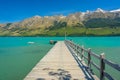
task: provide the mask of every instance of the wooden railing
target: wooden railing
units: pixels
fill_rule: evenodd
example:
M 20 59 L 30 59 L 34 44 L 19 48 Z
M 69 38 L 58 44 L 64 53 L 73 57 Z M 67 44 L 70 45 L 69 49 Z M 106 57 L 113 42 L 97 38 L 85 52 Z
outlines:
M 67 40 L 65 40 L 65 44 L 75 51 L 77 56 L 81 58 L 79 60 L 82 62 L 85 58 L 87 61 L 87 66 L 89 69 L 90 71 L 91 69 L 91 65 L 93 65 L 98 71 L 99 69 L 100 75 L 100 80 L 104 80 L 105 78 L 105 77 L 110 80 L 114 80 L 114 79 L 110 74 L 105 71 L 105 65 L 107 65 L 115 69 L 120 72 L 120 65 L 117 64 L 106 59 L 105 58 L 104 53 L 103 53 L 100 55 L 98 55 L 93 52 L 92 52 L 90 48 L 89 49 L 85 49 L 82 45 L 82 47 L 78 45 L 77 45 L 71 41 Z M 100 66 L 99 66 L 94 62 L 93 62 L 91 58 L 92 56 L 97 58 L 100 62 Z M 85 56 L 85 53 L 87 53 L 87 56 Z

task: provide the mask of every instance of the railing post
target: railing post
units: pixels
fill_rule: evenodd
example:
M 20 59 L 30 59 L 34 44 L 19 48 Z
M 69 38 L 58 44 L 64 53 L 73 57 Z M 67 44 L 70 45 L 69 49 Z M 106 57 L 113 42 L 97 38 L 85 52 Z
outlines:
M 81 58 L 82 62 L 84 59 L 83 55 L 84 57 L 84 46 L 82 44 L 81 54 Z
M 89 47 L 88 52 L 88 66 L 90 70 L 91 68 L 91 64 L 90 63 L 91 59 L 91 55 L 90 52 L 91 54 L 91 49 Z
M 77 45 L 75 45 L 75 53 L 77 50 Z
M 73 43 L 74 50 L 76 50 L 76 45 Z
M 77 45 L 76 48 L 77 52 L 76 50 L 77 56 L 80 56 L 78 55 L 79 53 L 79 48 L 78 50 L 79 46 L 78 48 L 79 45 Z
M 105 57 L 104 53 L 103 52 L 100 56 L 100 80 L 104 80 L 104 76 L 105 64 L 103 60 Z
M 72 43 L 72 47 L 74 50 L 74 46 L 72 41 L 71 45 Z

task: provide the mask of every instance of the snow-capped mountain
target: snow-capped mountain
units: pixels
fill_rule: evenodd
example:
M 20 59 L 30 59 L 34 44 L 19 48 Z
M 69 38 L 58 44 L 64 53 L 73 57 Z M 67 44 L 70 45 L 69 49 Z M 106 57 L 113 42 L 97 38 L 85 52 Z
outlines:
M 112 10 L 109 12 L 120 12 L 120 9 L 115 9 L 117 10 Z
M 106 11 L 100 8 L 96 8 L 98 9 L 94 12 L 100 12 L 105 13 Z
M 96 18 L 109 18 L 113 19 L 116 18 L 120 18 L 120 9 L 113 10 L 109 11 L 104 10 L 100 8 L 98 8 L 94 11 L 90 11 L 88 10 L 85 12 L 78 12 L 71 14 L 70 14 L 67 16 L 62 15 L 48 16 L 44 16 L 44 17 L 37 15 L 30 18 L 24 19 L 24 20 L 17 23 L 13 23 L 8 26 L 7 28 L 10 29 L 18 27 L 27 28 L 48 28 L 48 27 L 57 23 L 60 23 L 65 22 L 69 25 L 75 25 L 79 23 L 81 24 L 82 22 L 88 20 Z

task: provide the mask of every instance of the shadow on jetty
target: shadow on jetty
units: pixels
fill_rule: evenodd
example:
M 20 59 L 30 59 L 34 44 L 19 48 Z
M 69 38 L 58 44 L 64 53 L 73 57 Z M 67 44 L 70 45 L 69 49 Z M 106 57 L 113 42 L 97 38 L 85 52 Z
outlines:
M 51 76 L 55 77 L 56 79 L 52 79 L 50 80 L 55 80 L 58 79 L 56 80 L 71 80 L 72 77 L 70 73 L 68 73 L 70 72 L 63 69 L 57 69 L 57 71 L 51 71 L 48 70 L 53 70 L 49 68 L 45 68 L 45 69 L 42 70 L 46 70 L 50 72 L 48 72 L 49 77 L 50 76 Z M 37 78 L 39 79 L 35 79 L 38 80 L 47 80 L 44 78 Z M 77 80 L 79 79 L 75 79 L 73 80 Z
M 46 80 L 43 78 L 37 78 L 39 79 L 35 79 L 38 80 Z
M 50 76 L 53 76 L 58 78 L 58 80 L 70 80 L 71 78 L 71 74 L 69 74 L 69 72 L 63 69 L 59 69 L 55 72 L 52 71 L 48 73 Z

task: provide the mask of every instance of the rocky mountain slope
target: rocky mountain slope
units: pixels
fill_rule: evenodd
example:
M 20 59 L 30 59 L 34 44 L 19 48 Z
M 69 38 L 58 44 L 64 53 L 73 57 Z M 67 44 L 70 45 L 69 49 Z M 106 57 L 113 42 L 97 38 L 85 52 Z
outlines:
M 59 29 L 65 27 L 77 27 L 82 28 L 82 27 L 86 28 L 90 28 L 107 27 L 119 27 L 120 25 L 120 9 L 110 11 L 106 11 L 99 8 L 98 9 L 94 11 L 78 12 L 71 14 L 70 14 L 67 16 L 60 15 L 52 16 L 44 16 L 44 17 L 37 15 L 30 18 L 25 19 L 22 21 L 15 23 L 0 24 L 0 32 L 3 34 L 0 34 L 2 37 L 2 35 L 19 36 L 23 35 L 23 34 L 27 36 L 28 34 L 31 35 L 40 35 L 44 33 L 44 34 L 48 31 L 56 29 Z

